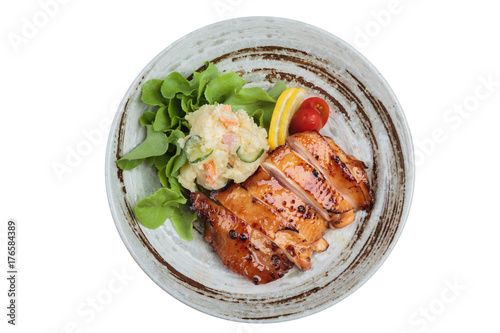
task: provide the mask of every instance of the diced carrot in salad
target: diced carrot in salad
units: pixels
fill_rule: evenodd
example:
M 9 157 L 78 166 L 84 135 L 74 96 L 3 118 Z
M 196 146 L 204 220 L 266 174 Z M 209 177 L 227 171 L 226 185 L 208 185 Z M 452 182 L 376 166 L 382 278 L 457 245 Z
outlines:
M 213 161 L 211 161 L 206 163 L 205 162 L 204 167 L 205 173 L 206 183 L 211 186 L 215 185 L 216 176 L 216 172 L 215 165 Z
M 224 105 L 220 120 L 225 124 L 223 125 L 230 126 L 239 126 L 239 123 L 236 116 L 233 114 L 232 113 L 232 109 L 230 105 Z M 230 114 L 227 113 L 230 112 Z

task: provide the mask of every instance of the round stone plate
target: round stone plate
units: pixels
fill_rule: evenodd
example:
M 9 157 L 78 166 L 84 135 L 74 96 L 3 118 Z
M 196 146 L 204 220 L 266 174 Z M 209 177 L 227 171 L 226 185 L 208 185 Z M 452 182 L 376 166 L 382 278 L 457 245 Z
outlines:
M 190 306 L 211 315 L 231 320 L 254 322 L 274 322 L 295 319 L 326 309 L 349 295 L 371 277 L 389 255 L 401 233 L 409 211 L 414 183 L 414 157 L 410 133 L 402 110 L 393 92 L 377 70 L 353 48 L 332 34 L 302 22 L 270 17 L 248 17 L 229 20 L 209 25 L 185 36 L 166 48 L 146 66 L 131 85 L 120 105 L 111 128 L 106 155 L 106 184 L 110 208 L 119 233 L 132 256 L 151 279 L 172 296 Z M 134 207 L 138 201 L 156 191 L 161 186 L 152 168 L 142 165 L 133 170 L 123 172 L 116 167 L 115 161 L 145 139 L 145 129 L 141 127 L 138 120 L 142 113 L 150 107 L 140 101 L 141 85 L 148 80 L 155 78 L 163 79 L 174 70 L 187 77 L 194 71 L 202 67 L 205 61 L 212 61 L 221 72 L 235 71 L 248 81 L 247 87 L 258 86 L 268 89 L 277 81 L 284 81 L 287 85 L 304 87 L 310 94 L 324 98 L 331 106 L 330 118 L 322 134 L 331 136 L 348 154 L 352 154 L 366 163 L 375 197 L 375 204 L 369 212 L 356 212 L 356 221 L 343 229 L 326 231 L 325 239 L 331 244 L 327 251 L 314 255 L 312 269 L 304 272 L 294 268 L 283 278 L 265 285 L 256 285 L 227 269 L 202 236 L 202 223 L 195 222 L 194 240 L 190 242 L 180 240 L 169 221 L 155 231 L 144 228 L 134 217 Z

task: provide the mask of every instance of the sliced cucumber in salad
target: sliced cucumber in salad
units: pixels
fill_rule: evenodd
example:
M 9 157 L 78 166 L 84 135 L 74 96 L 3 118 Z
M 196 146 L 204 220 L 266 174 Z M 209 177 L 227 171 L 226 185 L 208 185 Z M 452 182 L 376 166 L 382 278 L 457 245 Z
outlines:
M 253 149 L 251 148 L 243 149 L 240 145 L 236 151 L 236 154 L 240 160 L 246 163 L 250 163 L 254 162 L 259 158 L 261 157 L 265 150 L 266 149 Z
M 188 161 L 190 164 L 194 164 L 200 162 L 204 160 L 211 155 L 213 151 L 212 149 L 204 151 L 201 149 L 202 141 L 201 137 L 197 135 L 193 135 L 187 139 L 184 146 L 184 150 Z

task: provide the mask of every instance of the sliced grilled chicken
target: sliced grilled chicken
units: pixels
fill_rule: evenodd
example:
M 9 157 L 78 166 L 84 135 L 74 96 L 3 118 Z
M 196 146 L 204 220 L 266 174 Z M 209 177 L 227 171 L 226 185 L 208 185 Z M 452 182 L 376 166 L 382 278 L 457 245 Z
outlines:
M 271 176 L 260 166 L 254 174 L 241 185 L 256 198 L 270 206 L 288 222 L 288 229 L 294 228 L 297 231 L 310 243 L 314 243 L 321 239 L 325 231 L 328 227 L 328 223 L 307 204 L 291 191 L 281 185 L 275 178 Z
M 218 201 L 239 218 L 247 222 L 250 226 L 266 235 L 287 254 L 289 259 L 297 265 L 302 270 L 307 270 L 311 268 L 311 256 L 315 247 L 296 230 L 296 226 L 292 223 L 286 220 L 273 208 L 260 201 L 238 184 L 233 184 L 222 191 L 216 191 L 212 192 L 212 198 Z
M 324 251 L 328 249 L 329 245 L 327 241 L 323 238 L 322 238 L 313 244 L 313 250 L 319 253 Z
M 294 192 L 303 200 L 313 207 L 323 218 L 329 221 L 335 219 L 335 214 L 339 214 L 347 212 L 354 208 L 330 183 L 320 172 L 293 151 L 288 144 L 284 144 L 273 151 L 262 165 L 263 168 L 280 182 Z
M 365 203 L 360 209 L 366 209 L 372 206 L 374 201 L 374 196 L 372 191 L 370 185 L 366 171 L 367 167 L 363 162 L 350 155 L 347 155 L 332 139 L 328 137 L 324 137 L 332 149 L 334 153 L 339 159 L 342 164 L 346 166 L 352 175 L 353 175 L 362 191 L 365 199 Z
M 270 153 L 266 160 L 251 177 L 241 184 L 233 184 L 222 190 L 212 192 L 210 198 L 199 192 L 191 192 L 192 210 L 198 210 L 198 215 L 206 219 L 205 237 L 227 267 L 257 284 L 266 283 L 282 277 L 295 265 L 302 270 L 311 269 L 311 253 L 325 251 L 329 246 L 323 236 L 327 228 L 336 229 L 345 227 L 355 220 L 354 211 L 369 208 L 374 200 L 366 171 L 366 165 L 354 157 L 346 154 L 332 139 L 313 131 L 295 134 L 287 138 L 287 142 Z
M 296 263 L 299 268 L 304 271 L 310 269 L 312 264 L 311 260 L 311 256 L 314 250 L 310 243 L 299 233 L 295 230 L 281 230 L 276 232 L 276 236 L 273 242 L 277 245 L 287 253 L 289 258 L 292 262 Z
M 268 237 L 258 231 L 253 229 L 244 221 L 240 219 L 223 207 L 213 202 L 203 194 L 199 192 L 192 192 L 190 195 L 193 209 L 198 211 L 199 216 L 206 219 L 205 230 L 205 239 L 212 244 L 213 249 L 219 256 L 227 267 L 236 273 L 244 276 L 256 284 L 264 284 L 282 277 L 293 267 L 293 263 L 289 261 L 286 254 L 277 246 L 270 241 Z
M 348 225 L 354 221 L 355 219 L 354 211 L 349 211 L 349 212 L 341 214 L 338 215 L 337 219 L 330 221 L 329 225 L 331 229 L 339 229 L 344 227 Z
M 340 148 L 336 149 L 337 153 L 335 151 L 326 139 L 322 135 L 315 131 L 309 131 L 292 135 L 287 138 L 287 142 L 294 151 L 306 160 L 325 176 L 327 179 L 356 210 L 364 209 L 368 207 L 371 203 L 372 198 L 366 196 L 357 180 L 351 172 L 346 163 L 337 154 L 345 155 L 345 153 L 340 153 Z
M 213 191 L 211 194 L 211 198 L 216 201 L 218 201 L 226 208 L 241 219 L 248 223 L 252 228 L 258 230 L 272 239 L 275 239 L 275 233 L 281 229 L 286 228 L 287 222 L 279 214 L 256 198 L 239 184 L 233 184 L 228 187 L 219 191 Z

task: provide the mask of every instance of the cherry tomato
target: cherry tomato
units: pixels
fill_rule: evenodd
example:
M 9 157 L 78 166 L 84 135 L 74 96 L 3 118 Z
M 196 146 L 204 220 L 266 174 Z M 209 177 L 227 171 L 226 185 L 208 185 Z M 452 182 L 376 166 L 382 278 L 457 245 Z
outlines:
M 312 108 L 317 110 L 321 115 L 322 122 L 323 126 L 325 125 L 328 120 L 329 116 L 329 107 L 325 100 L 321 98 L 317 97 L 312 97 L 307 99 L 301 104 L 300 108 Z
M 322 122 L 321 115 L 316 109 L 310 108 L 300 108 L 293 116 L 291 120 L 289 130 L 290 134 L 301 132 L 310 131 L 314 130 L 319 131 L 323 126 Z

